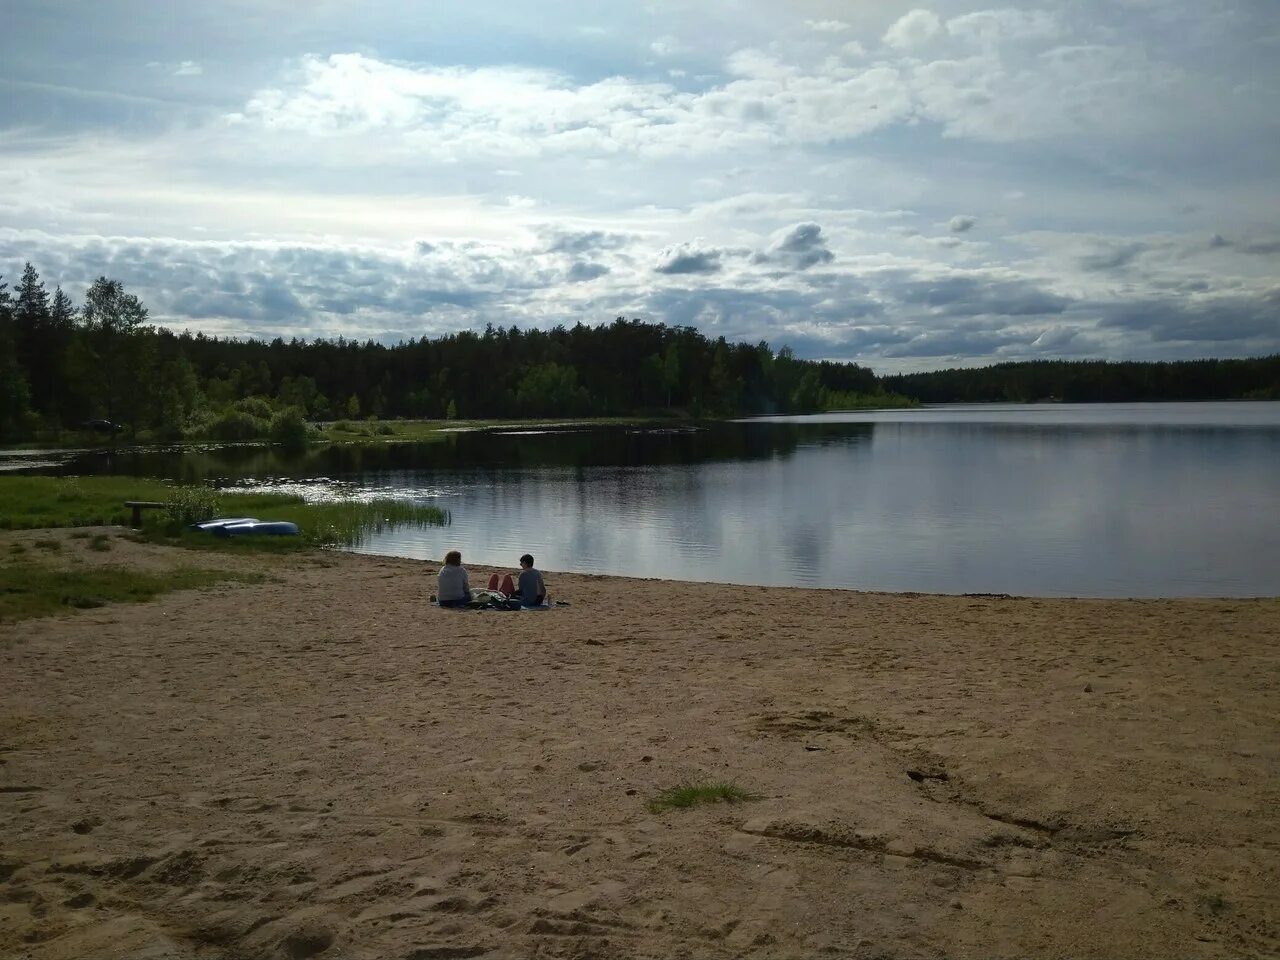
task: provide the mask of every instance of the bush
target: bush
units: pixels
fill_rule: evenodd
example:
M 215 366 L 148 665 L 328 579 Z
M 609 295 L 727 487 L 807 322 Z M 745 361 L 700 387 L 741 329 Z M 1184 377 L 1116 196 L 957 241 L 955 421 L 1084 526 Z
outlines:
M 166 520 L 171 527 L 184 528 L 192 524 L 213 518 L 219 510 L 221 499 L 220 494 L 214 488 L 199 486 L 181 486 L 175 488 L 165 502 L 164 513 Z
M 206 433 L 212 439 L 226 441 L 236 441 L 257 439 L 267 435 L 270 429 L 270 421 L 236 409 L 228 409 L 217 416 L 206 426 Z
M 307 442 L 309 434 L 309 428 L 301 411 L 295 407 L 289 407 L 277 413 L 270 421 L 270 437 L 273 441 L 290 446 L 302 446 Z
M 271 420 L 273 413 L 273 409 L 270 403 L 262 397 L 252 396 L 238 401 L 234 404 L 234 408 L 253 417 L 264 420 Z

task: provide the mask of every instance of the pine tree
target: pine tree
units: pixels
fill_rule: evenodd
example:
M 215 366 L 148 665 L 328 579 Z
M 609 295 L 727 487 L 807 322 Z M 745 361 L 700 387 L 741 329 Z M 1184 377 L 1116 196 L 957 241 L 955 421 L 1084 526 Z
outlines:
M 82 315 L 96 362 L 96 399 L 105 411 L 107 419 L 114 422 L 117 415 L 126 416 L 136 435 L 136 423 L 148 380 L 147 372 L 138 366 L 143 358 L 142 343 L 148 311 L 135 295 L 125 293 L 122 282 L 99 277 L 87 291 Z
M 24 372 L 15 359 L 12 307 L 7 283 L 0 276 L 0 438 L 15 438 L 24 435 L 29 414 L 29 397 L 26 378 Z
M 31 391 L 33 404 L 40 413 L 48 413 L 49 398 L 57 385 L 57 358 L 49 341 L 50 323 L 48 295 L 33 265 L 27 261 L 13 298 L 12 315 L 14 347 L 17 362 L 24 372 Z

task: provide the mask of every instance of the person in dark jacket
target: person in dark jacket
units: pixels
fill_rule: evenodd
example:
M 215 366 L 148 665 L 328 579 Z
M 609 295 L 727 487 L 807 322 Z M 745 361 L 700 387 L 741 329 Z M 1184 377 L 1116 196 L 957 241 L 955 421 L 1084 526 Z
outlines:
M 542 606 L 546 604 L 546 590 L 542 575 L 539 571 L 534 568 L 534 557 L 530 554 L 525 554 L 520 559 L 521 570 L 518 580 L 517 596 L 523 606 Z

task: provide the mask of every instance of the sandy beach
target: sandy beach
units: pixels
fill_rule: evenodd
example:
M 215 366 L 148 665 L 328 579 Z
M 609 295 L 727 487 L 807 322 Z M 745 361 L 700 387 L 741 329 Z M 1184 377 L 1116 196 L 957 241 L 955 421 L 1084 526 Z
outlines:
M 1088 601 L 875 594 L 665 582 L 547 573 L 550 592 L 571 605 L 540 613 L 450 612 L 428 606 L 435 565 L 341 554 L 249 561 L 118 541 L 108 555 L 67 539 L 58 562 L 209 566 L 260 563 L 270 578 L 0 627 L 0 956 L 7 958 L 300 958 L 1045 957 L 1260 957 L 1280 954 L 1280 608 L 1278 600 Z M 646 803 L 662 789 L 695 780 L 736 782 L 755 800 L 652 813 Z

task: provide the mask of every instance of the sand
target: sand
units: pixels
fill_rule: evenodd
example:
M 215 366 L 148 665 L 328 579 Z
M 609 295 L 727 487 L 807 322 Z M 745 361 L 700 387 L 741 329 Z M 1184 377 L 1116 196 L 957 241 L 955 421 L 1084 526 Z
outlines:
M 548 574 L 549 590 L 572 605 L 544 613 L 450 612 L 427 606 L 431 567 L 414 561 L 335 555 L 263 562 L 273 578 L 0 627 L 0 957 L 74 958 L 839 957 L 1245 957 L 1280 953 L 1280 738 L 1277 689 L 1280 601 L 1048 601 L 755 588 Z M 645 804 L 661 789 L 689 780 L 733 781 L 758 799 L 652 814 Z M 106 555 L 68 539 L 60 562 L 244 564 L 121 541 Z

